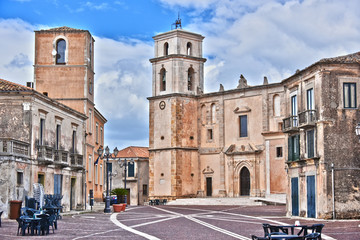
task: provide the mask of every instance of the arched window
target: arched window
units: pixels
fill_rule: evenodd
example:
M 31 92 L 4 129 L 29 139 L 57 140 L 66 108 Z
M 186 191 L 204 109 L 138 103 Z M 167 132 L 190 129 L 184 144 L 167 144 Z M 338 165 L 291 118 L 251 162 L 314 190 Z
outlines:
M 166 42 L 165 41 L 164 48 L 164 54 L 166 57 L 169 53 L 169 44 Z
M 192 45 L 189 41 L 187 44 L 187 55 L 190 55 L 188 56 L 192 55 Z
M 216 122 L 216 106 L 214 102 L 212 105 L 211 103 L 211 122 L 214 123 Z
M 57 54 L 56 55 L 56 64 L 65 64 L 65 57 L 66 45 L 66 41 L 63 39 L 61 39 L 57 41 L 56 46 L 56 50 Z
M 162 68 L 160 72 L 160 91 L 166 91 L 166 72 L 165 68 Z
M 274 116 L 280 116 L 280 96 L 276 94 L 275 96 L 274 94 L 273 101 L 273 111 Z
M 194 80 L 194 70 L 191 66 L 188 70 L 188 89 L 189 91 L 193 91 L 194 89 L 193 90 Z

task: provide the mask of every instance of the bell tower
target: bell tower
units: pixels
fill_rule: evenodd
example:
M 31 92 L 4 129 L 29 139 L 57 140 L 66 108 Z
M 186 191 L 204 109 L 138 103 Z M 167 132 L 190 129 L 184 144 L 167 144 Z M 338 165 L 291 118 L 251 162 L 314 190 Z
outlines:
M 194 95 L 203 90 L 204 84 L 204 64 L 207 60 L 202 57 L 202 42 L 204 37 L 198 34 L 179 29 L 177 29 L 154 36 L 153 38 L 155 42 L 155 57 L 149 60 L 152 64 L 152 75 L 153 82 L 152 89 L 152 95 L 156 96 L 174 93 L 182 93 Z
M 34 77 L 35 89 L 40 92 L 82 113 L 88 114 L 88 109 L 94 107 L 94 44 L 94 40 L 89 31 L 76 29 L 67 27 L 60 27 L 46 30 L 35 31 L 35 54 Z
M 152 96 L 149 100 L 149 199 L 164 198 L 171 200 L 183 197 L 196 196 L 200 188 L 200 180 L 198 146 L 198 94 L 203 91 L 204 83 L 204 64 L 207 60 L 202 57 L 202 43 L 204 36 L 177 28 L 155 36 L 154 53 L 155 57 L 149 60 L 152 64 Z M 182 26 L 179 18 L 175 26 Z

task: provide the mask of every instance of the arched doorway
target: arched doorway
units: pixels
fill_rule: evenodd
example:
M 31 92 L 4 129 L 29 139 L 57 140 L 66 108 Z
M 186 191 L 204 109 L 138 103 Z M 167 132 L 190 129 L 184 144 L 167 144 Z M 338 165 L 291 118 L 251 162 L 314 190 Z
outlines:
M 240 172 L 240 195 L 243 196 L 249 196 L 250 194 L 250 173 L 248 169 L 249 168 L 243 167 Z

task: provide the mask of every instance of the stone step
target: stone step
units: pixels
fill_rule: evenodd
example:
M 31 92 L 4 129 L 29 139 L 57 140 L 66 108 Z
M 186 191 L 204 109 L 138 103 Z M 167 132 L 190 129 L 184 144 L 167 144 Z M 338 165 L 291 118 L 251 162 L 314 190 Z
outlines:
M 170 201 L 166 204 L 171 205 L 246 205 L 250 206 L 259 205 L 265 205 L 260 201 L 255 201 L 255 200 L 248 197 L 242 197 L 234 198 L 236 197 L 232 198 L 193 198 L 177 199 L 173 201 Z

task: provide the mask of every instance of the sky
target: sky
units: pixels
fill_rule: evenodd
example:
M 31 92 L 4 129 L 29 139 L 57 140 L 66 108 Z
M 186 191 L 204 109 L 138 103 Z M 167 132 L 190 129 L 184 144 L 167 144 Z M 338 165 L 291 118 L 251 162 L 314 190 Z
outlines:
M 149 122 L 148 99 L 152 93 L 151 65 L 149 59 L 154 57 L 153 36 L 171 30 L 171 26 L 180 14 L 183 29 L 204 35 L 203 53 L 207 61 L 205 65 L 205 93 L 218 91 L 221 83 L 227 91 L 236 88 L 241 74 L 246 78 L 249 85 L 261 85 L 265 75 L 270 83 L 279 82 L 295 73 L 297 69 L 303 69 L 321 59 L 354 53 L 360 51 L 360 1 L 354 0 L 174 0 L 0 0 L 0 78 L 25 85 L 29 81 L 33 81 L 34 45 L 34 31 L 64 26 L 73 28 L 89 30 L 95 40 L 95 105 L 108 121 L 105 128 L 105 144 L 112 149 L 116 146 L 120 149 L 130 146 L 148 146 Z

